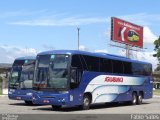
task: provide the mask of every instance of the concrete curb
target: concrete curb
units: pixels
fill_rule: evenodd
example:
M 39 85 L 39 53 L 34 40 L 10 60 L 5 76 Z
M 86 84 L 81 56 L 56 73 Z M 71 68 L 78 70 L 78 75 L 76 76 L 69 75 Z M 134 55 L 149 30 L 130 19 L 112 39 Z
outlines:
M 157 98 L 158 97 L 159 99 L 160 95 L 153 95 L 153 97 Z
M 7 95 L 0 95 L 0 97 L 5 97 L 9 95 Z

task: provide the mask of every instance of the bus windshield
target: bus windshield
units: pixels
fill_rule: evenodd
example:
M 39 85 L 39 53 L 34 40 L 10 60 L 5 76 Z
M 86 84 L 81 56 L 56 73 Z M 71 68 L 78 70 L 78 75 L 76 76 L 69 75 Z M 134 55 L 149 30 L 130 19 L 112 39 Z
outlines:
M 21 67 L 13 67 L 12 69 L 10 78 L 9 82 L 9 84 L 10 82 L 9 87 L 18 87 L 19 86 L 19 82 L 21 71 Z
M 68 88 L 68 67 L 69 59 L 69 55 L 59 54 L 55 54 L 53 55 L 41 55 L 37 57 L 38 61 L 36 69 L 36 75 L 34 83 L 34 87 L 36 85 L 43 88 L 60 89 L 64 89 Z
M 35 60 L 15 60 L 13 64 L 11 73 L 9 83 L 9 87 L 14 88 L 32 88 L 32 82 L 34 74 L 34 70 Z
M 20 83 L 20 88 L 32 88 L 32 81 L 34 77 L 34 72 L 35 60 L 26 60 L 22 68 L 22 70 L 20 78 L 21 85 Z

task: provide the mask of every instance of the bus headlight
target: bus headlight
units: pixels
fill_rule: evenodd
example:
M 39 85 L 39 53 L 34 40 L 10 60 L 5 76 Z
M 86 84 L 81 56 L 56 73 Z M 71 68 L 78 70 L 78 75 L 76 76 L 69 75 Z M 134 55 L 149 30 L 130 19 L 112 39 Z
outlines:
M 10 89 L 8 92 L 8 94 L 13 94 L 15 91 L 15 89 Z
M 32 93 L 28 93 L 25 95 L 31 96 L 34 94 Z
M 64 102 L 65 100 L 65 98 L 59 98 L 58 102 Z
M 9 90 L 8 94 L 12 94 L 11 90 L 10 92 Z

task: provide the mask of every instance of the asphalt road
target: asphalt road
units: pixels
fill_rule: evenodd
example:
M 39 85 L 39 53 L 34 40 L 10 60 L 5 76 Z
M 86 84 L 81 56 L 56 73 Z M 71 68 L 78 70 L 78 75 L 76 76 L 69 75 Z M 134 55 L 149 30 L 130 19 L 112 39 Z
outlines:
M 144 99 L 143 104 L 139 105 L 135 105 L 133 106 L 125 103 L 113 104 L 114 103 L 105 104 L 93 105 L 90 110 L 82 110 L 76 107 L 74 108 L 63 108 L 57 111 L 52 110 L 51 106 L 49 105 L 44 106 L 40 105 L 27 106 L 23 101 L 9 100 L 7 96 L 0 96 L 0 114 L 160 114 L 160 97 L 155 97 L 151 99 L 145 100 Z

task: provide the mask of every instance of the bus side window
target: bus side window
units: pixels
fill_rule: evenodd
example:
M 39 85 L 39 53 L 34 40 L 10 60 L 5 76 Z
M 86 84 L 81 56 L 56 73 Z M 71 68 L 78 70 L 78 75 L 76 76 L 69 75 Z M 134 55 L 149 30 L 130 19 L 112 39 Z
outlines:
M 123 70 L 124 69 L 123 66 L 123 62 L 118 60 L 112 60 L 113 66 L 113 73 L 123 74 L 124 73 Z
M 83 71 L 83 67 L 82 63 L 80 59 L 80 56 L 78 55 L 73 55 L 72 58 L 71 67 L 72 65 L 71 74 L 71 82 L 78 83 L 76 84 L 80 83 Z
M 132 67 L 130 62 L 123 62 L 124 68 L 124 74 L 127 74 L 131 75 L 132 73 Z
M 78 69 L 83 69 L 83 68 L 79 55 L 73 55 L 72 58 L 71 66 L 74 67 L 76 67 Z
M 144 71 L 144 75 L 149 76 L 150 76 L 152 72 L 152 68 L 151 65 L 147 64 L 145 64 L 144 66 L 143 64 Z
M 105 72 L 112 73 L 112 61 L 110 59 L 106 59 L 102 58 L 100 60 L 100 72 Z
M 92 71 L 99 72 L 99 58 L 97 57 L 90 56 L 84 55 L 82 56 L 86 64 L 89 71 Z
M 132 63 L 132 69 L 133 75 L 143 75 L 144 73 L 143 72 L 143 68 L 142 64 L 138 63 Z

